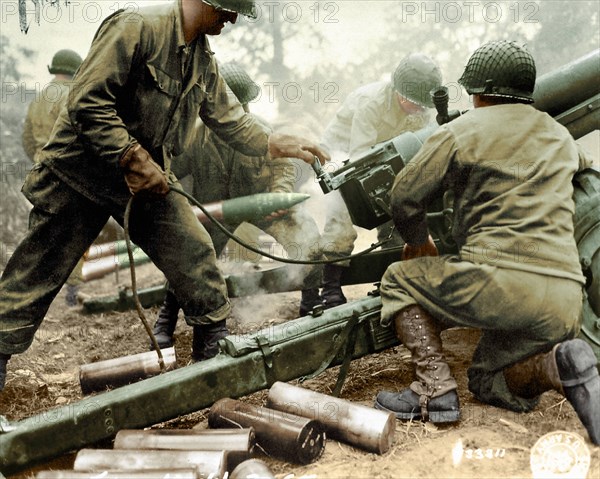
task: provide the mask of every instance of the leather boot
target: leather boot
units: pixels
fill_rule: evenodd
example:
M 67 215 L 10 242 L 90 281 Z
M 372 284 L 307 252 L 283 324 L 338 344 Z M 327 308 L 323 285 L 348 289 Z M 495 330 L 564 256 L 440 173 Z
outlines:
M 229 332 L 226 325 L 226 321 L 222 320 L 208 325 L 197 325 L 193 326 L 192 353 L 191 352 L 192 363 L 212 358 L 219 352 L 218 341 L 227 336 Z
M 153 332 L 158 344 L 161 349 L 168 348 L 173 346 L 173 336 L 176 326 L 180 307 L 175 295 L 171 291 L 167 290 L 165 299 L 158 314 L 157 320 L 153 328 Z M 150 350 L 155 349 L 151 341 L 150 346 Z
M 302 317 L 310 314 L 315 306 L 320 306 L 323 304 L 323 300 L 319 293 L 318 288 L 313 288 L 309 289 L 303 289 L 301 292 L 301 299 L 299 312 L 299 316 Z
M 2 391 L 4 387 L 5 383 L 6 376 L 7 370 L 7 365 L 9 358 L 10 360 L 11 355 L 7 354 L 0 353 L 0 391 Z
M 345 297 L 341 288 L 341 276 L 344 270 L 344 267 L 334 264 L 325 264 L 323 270 L 323 277 L 322 290 L 321 294 L 323 302 L 324 309 L 327 309 L 347 303 L 346 297 Z
M 386 392 L 380 392 L 376 398 L 375 408 L 394 412 L 397 418 L 407 420 L 420 419 L 437 423 L 458 421 L 460 417 L 459 399 L 456 391 L 457 385 L 442 354 L 441 329 L 435 322 L 428 312 L 418 305 L 412 305 L 402 310 L 395 320 L 395 326 L 398 337 L 411 353 L 417 380 L 412 383 L 410 387 L 398 393 Z
M 504 369 L 503 373 L 509 390 L 515 395 L 526 398 L 533 398 L 546 391 L 553 389 L 565 396 L 570 402 L 588 433 L 591 441 L 596 445 L 600 444 L 600 387 L 600 378 L 596 364 L 597 360 L 593 351 L 587 343 L 580 339 L 574 339 L 557 344 L 550 352 L 536 355 Z

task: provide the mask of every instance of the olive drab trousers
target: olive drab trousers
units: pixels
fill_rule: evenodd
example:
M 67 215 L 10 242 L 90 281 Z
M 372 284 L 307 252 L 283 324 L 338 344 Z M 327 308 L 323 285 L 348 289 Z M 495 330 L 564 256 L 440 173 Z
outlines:
M 394 263 L 388 267 L 381 284 L 382 310 L 381 317 L 383 325 L 391 322 L 401 310 L 410 305 L 419 304 L 425 309 L 444 327 L 461 326 L 482 329 L 482 334 L 468 371 L 469 389 L 480 401 L 519 412 L 528 411 L 536 405 L 537 399 L 527 399 L 515 396 L 509 391 L 504 379 L 503 369 L 530 356 L 551 350 L 554 344 L 576 336 L 580 329 L 583 286 L 574 280 L 497 267 L 493 265 L 463 261 L 458 256 L 446 255 L 437 257 L 425 257 Z
M 85 251 L 97 236 L 111 215 L 123 225 L 126 197 L 110 206 L 94 203 L 68 186 L 43 164 L 35 167 L 27 177 L 23 191 L 34 207 L 31 214 L 29 231 L 10 259 L 0 281 L 0 352 L 7 354 L 21 353 L 28 348 L 52 301 Z M 229 315 L 230 309 L 225 282 L 216 265 L 215 252 L 209 236 L 193 213 L 186 199 L 171 191 L 164 198 L 134 197 L 130 217 L 130 237 L 151 259 L 173 285 L 177 285 L 175 293 L 190 324 L 204 324 L 225 319 Z

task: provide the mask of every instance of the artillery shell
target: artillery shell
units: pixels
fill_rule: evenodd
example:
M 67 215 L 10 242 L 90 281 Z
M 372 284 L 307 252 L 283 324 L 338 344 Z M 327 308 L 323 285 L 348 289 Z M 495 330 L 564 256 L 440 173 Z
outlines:
M 200 477 L 213 477 L 222 478 L 227 468 L 227 456 L 225 451 L 187 451 L 153 450 L 82 449 L 78 452 L 73 466 L 75 471 L 104 471 L 108 470 L 119 471 L 141 471 L 145 470 L 194 468 Z
M 322 425 L 316 421 L 294 415 L 225 398 L 218 401 L 210 408 L 208 419 L 210 428 L 252 427 L 255 431 L 257 446 L 267 453 L 283 459 L 302 464 L 307 464 L 315 461 L 322 455 L 325 444 L 325 436 Z
M 164 429 L 142 430 L 122 430 L 117 433 L 113 445 L 114 449 L 142 449 L 175 450 L 218 451 L 226 451 L 229 469 L 250 458 L 255 447 L 255 434 L 253 428 L 237 429 L 201 430 L 184 430 Z
M 135 471 L 104 471 L 98 472 L 63 470 L 41 471 L 36 474 L 36 479 L 129 479 L 198 479 L 198 475 L 195 469 L 186 468 L 188 469 L 162 469 Z
M 158 355 L 154 350 L 133 355 L 82 365 L 79 373 L 80 385 L 83 393 L 88 394 L 92 392 L 102 391 L 109 387 L 115 388 L 150 377 L 160 374 L 161 370 L 158 361 Z M 170 370 L 175 369 L 176 363 L 175 349 L 172 347 L 161 350 L 166 370 Z
M 267 401 L 267 407 L 319 421 L 323 424 L 329 437 L 345 442 L 357 447 L 381 454 L 385 453 L 393 445 L 395 429 L 395 417 L 392 413 L 388 413 L 342 399 L 323 394 L 282 382 L 275 382 L 269 390 Z
M 275 477 L 267 465 L 267 464 L 260 460 L 256 459 L 250 459 L 243 462 L 236 467 L 232 472 L 229 479 L 275 479 Z

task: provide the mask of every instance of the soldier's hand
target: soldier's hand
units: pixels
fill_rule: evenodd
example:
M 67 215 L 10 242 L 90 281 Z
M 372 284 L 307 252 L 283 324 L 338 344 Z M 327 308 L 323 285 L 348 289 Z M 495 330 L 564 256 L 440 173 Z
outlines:
M 269 153 L 272 158 L 287 157 L 298 158 L 312 165 L 316 155 L 322 165 L 330 159 L 330 155 L 316 144 L 300 136 L 280 133 L 274 133 L 269 136 L 268 145 Z
M 439 256 L 439 254 L 436 246 L 430 234 L 427 240 L 425 243 L 418 245 L 413 245 L 406 243 L 403 248 L 402 256 L 402 260 L 407 260 L 419 257 L 430 256 Z
M 133 195 L 143 192 L 163 196 L 167 194 L 169 189 L 165 173 L 158 164 L 154 162 L 150 154 L 139 144 L 135 144 L 126 151 L 120 159 L 119 164 L 124 169 L 125 180 L 130 191 Z

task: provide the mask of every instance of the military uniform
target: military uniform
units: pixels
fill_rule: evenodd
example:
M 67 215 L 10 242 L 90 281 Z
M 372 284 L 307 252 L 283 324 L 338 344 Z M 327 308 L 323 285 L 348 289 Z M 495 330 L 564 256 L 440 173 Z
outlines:
M 48 141 L 61 106 L 65 103 L 70 90 L 71 81 L 62 79 L 53 79 L 42 90 L 39 97 L 30 103 L 23 127 L 22 142 L 25 151 L 29 158 L 35 163 L 39 163 L 39 154 L 42 148 Z
M 55 78 L 46 85 L 42 91 L 39 98 L 30 103 L 24 124 L 22 139 L 24 149 L 28 156 L 34 163 L 38 163 L 41 150 L 49 139 L 55 122 L 61 108 L 65 103 L 70 90 L 71 80 Z M 77 263 L 67 280 L 66 284 L 72 288 L 67 291 L 67 304 L 76 305 L 76 289 L 82 282 L 84 258 L 82 256 Z
M 455 194 L 453 235 L 459 248 L 458 255 L 419 258 L 392 264 L 382 279 L 382 323 L 388 323 L 408 306 L 419 304 L 440 323 L 449 326 L 466 326 L 480 328 L 483 332 L 469 371 L 469 388 L 480 400 L 517 411 L 528 411 L 538 400 L 519 397 L 508 390 L 503 374 L 504 368 L 523 359 L 548 350 L 557 343 L 578 333 L 584 279 L 581 272 L 573 232 L 574 209 L 572 179 L 575 172 L 587 165 L 568 131 L 547 115 L 525 104 L 505 104 L 476 109 L 441 127 L 430 137 L 412 162 L 399 173 L 392 191 L 392 205 L 396 225 L 404 239 L 411 244 L 422 244 L 428 239 L 424 208 L 441 186 L 453 190 Z
M 171 158 L 182 153 L 192 139 L 194 123 L 198 117 L 234 147 L 249 155 L 266 155 L 269 132 L 243 111 L 241 105 L 229 101 L 225 83 L 220 76 L 206 37 L 201 35 L 188 46 L 184 40 L 180 2 L 141 9 L 135 13 L 120 11 L 107 18 L 96 33 L 89 54 L 79 70 L 65 107 L 61 110 L 50 140 L 40 155 L 40 163 L 28 174 L 23 191 L 34 206 L 31 216 L 31 229 L 11 258 L 0 281 L 0 352 L 7 354 L 19 353 L 27 349 L 52 300 L 70 272 L 112 214 L 122 224 L 125 207 L 130 195 L 119 160 L 133 146 L 140 143 L 168 173 Z M 131 214 L 130 234 L 133 241 L 142 248 L 176 288 L 176 293 L 190 325 L 222 321 L 230 312 L 225 283 L 216 265 L 216 257 L 209 235 L 198 222 L 185 198 L 171 192 L 164 197 L 156 198 L 139 195 L 134 198 Z
M 353 161 L 372 146 L 395 137 L 406 131 L 415 131 L 426 126 L 429 118 L 427 114 L 409 115 L 399 105 L 392 83 L 383 81 L 366 85 L 351 93 L 328 126 L 323 134 L 322 143 L 331 150 L 343 153 L 341 160 L 349 159 Z M 357 235 L 344 202 L 338 192 L 333 192 L 328 195 L 328 206 L 322 241 L 325 246 L 324 252 L 328 258 L 333 259 L 349 255 L 352 253 Z M 389 227 L 381 230 L 389 234 Z
M 326 128 L 322 138 L 322 143 L 332 150 L 338 150 L 348 154 L 351 161 L 377 143 L 391 139 L 406 131 L 413 131 L 421 128 L 427 124 L 427 115 L 409 115 L 399 106 L 392 83 L 388 81 L 381 81 L 362 86 L 349 95 Z

